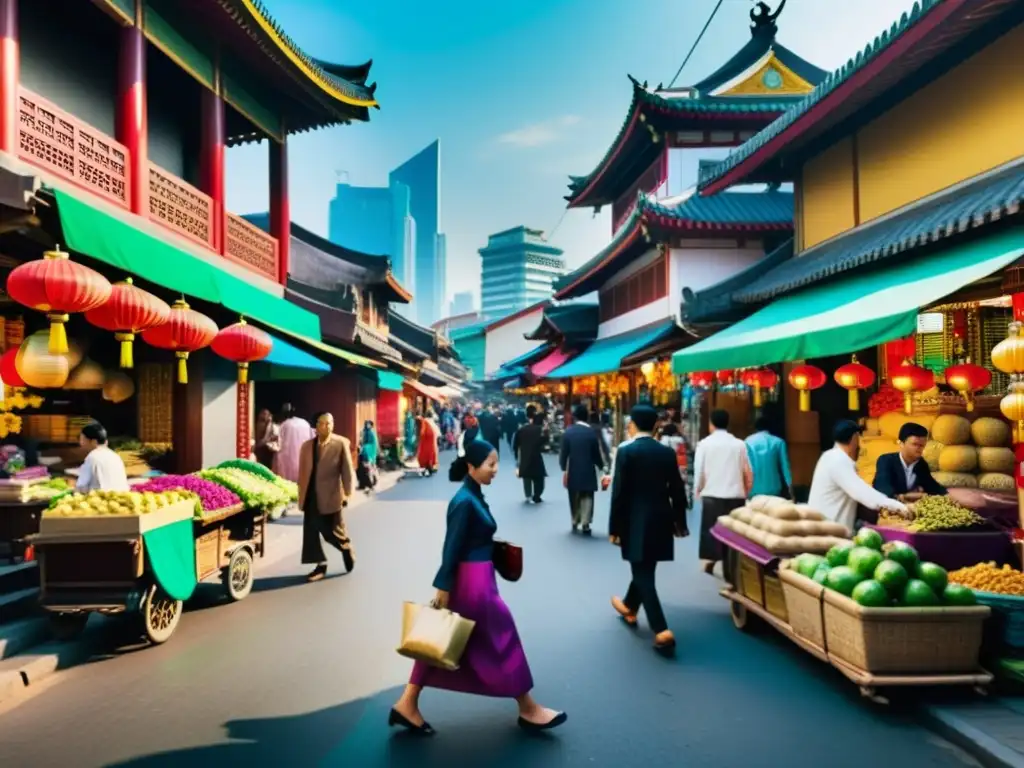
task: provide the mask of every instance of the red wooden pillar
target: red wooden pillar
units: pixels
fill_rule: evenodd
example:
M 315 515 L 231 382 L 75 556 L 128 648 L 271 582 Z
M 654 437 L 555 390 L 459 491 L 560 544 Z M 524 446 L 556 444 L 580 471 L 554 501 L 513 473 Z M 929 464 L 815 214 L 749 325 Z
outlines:
M 226 246 L 225 167 L 225 112 L 224 103 L 217 90 L 203 89 L 201 105 L 202 121 L 201 156 L 201 177 L 202 191 L 212 198 L 214 222 L 213 247 L 218 253 L 223 254 Z
M 270 219 L 271 235 L 277 238 L 279 250 L 278 279 L 280 284 L 286 284 L 289 268 L 290 246 L 290 214 L 288 180 L 287 135 L 285 135 L 280 143 L 270 139 L 269 161 L 270 195 Z
M 17 9 L 18 0 L 0 0 L 0 151 L 17 155 L 18 147 L 20 60 Z
M 126 146 L 131 157 L 128 172 L 130 187 L 130 206 L 133 213 L 149 217 L 149 178 L 146 76 L 146 41 L 141 28 L 141 14 L 137 11 L 136 25 L 121 29 L 120 53 L 118 69 L 117 140 Z

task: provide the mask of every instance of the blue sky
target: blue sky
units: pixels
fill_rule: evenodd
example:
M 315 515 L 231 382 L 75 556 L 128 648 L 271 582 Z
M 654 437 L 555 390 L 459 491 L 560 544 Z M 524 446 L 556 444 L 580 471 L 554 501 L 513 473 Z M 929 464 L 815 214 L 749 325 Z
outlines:
M 271 13 L 306 52 L 322 59 L 355 64 L 371 58 L 382 109 L 371 113 L 371 121 L 293 137 L 290 144 L 292 220 L 326 236 L 328 204 L 341 173 L 356 185 L 385 185 L 388 171 L 437 138 L 441 140 L 442 227 L 448 242 L 448 296 L 457 291 L 479 291 L 479 249 L 490 234 L 520 224 L 551 231 L 563 216 L 567 174 L 586 175 L 603 155 L 622 124 L 632 94 L 626 75 L 668 84 L 718 0 L 518 0 L 502 4 L 464 0 L 380 0 L 344 3 L 337 0 L 265 0 Z M 781 42 L 824 69 L 836 69 L 913 5 L 912 0 L 789 0 L 779 21 Z M 752 0 L 726 0 L 676 85 L 692 83 L 712 71 L 749 39 L 748 18 Z M 266 144 L 234 148 L 228 154 L 228 206 L 239 213 L 267 209 Z M 596 254 L 610 237 L 608 212 L 569 211 L 550 240 L 565 251 L 570 268 Z M 686 161 L 694 174 L 699 151 Z

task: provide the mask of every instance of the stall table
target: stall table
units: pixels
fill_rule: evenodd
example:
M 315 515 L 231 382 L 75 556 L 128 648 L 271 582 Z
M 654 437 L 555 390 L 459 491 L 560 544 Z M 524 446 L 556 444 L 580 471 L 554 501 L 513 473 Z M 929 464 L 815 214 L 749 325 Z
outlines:
M 5 556 L 12 562 L 25 556 L 26 544 L 27 537 L 39 532 L 39 521 L 42 513 L 50 503 L 47 499 L 27 502 L 13 501 L 0 501 L 0 558 Z

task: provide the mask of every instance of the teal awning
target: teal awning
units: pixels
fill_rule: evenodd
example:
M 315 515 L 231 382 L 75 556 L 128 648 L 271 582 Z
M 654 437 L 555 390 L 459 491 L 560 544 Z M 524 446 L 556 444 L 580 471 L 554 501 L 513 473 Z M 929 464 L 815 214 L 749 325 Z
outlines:
M 545 356 L 551 349 L 551 345 L 546 342 L 513 359 L 506 361 L 501 364 L 500 369 L 512 371 L 521 368 L 539 360 Z
M 321 378 L 329 373 L 331 369 L 329 364 L 275 336 L 271 336 L 273 343 L 270 354 L 261 361 L 250 365 L 250 380 L 257 381 L 312 380 Z
M 201 257 L 148 233 L 62 189 L 53 189 L 65 244 L 68 248 L 165 288 L 223 306 L 231 310 L 294 334 L 320 341 L 321 335 L 318 316 L 280 297 L 262 290 L 231 272 L 223 270 Z
M 931 255 L 867 273 L 855 274 L 781 298 L 727 329 L 673 355 L 672 367 L 675 374 L 704 370 L 729 370 L 850 353 L 915 333 L 919 309 L 936 302 L 963 287 L 1000 270 L 1024 255 L 1024 230 L 1015 228 Z
M 404 378 L 400 374 L 389 371 L 377 370 L 378 387 L 383 390 L 402 392 Z
M 622 365 L 622 361 L 640 353 L 647 347 L 652 346 L 671 334 L 678 328 L 673 320 L 668 320 L 658 324 L 648 326 L 625 333 L 597 340 L 581 354 L 548 374 L 544 378 L 565 378 L 598 375 L 618 370 Z

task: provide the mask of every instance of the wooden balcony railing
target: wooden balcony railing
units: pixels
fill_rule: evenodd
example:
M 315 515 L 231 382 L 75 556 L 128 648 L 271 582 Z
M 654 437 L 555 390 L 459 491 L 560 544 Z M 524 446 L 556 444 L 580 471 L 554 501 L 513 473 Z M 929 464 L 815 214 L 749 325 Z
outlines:
M 278 278 L 279 244 L 278 240 L 241 217 L 228 212 L 227 216 L 225 256 L 277 282 Z
M 106 135 L 72 116 L 36 94 L 24 88 L 19 88 L 19 156 L 23 160 L 70 181 L 124 208 L 129 208 L 130 195 L 128 169 L 130 158 L 127 148 Z
M 166 226 L 174 231 L 211 249 L 215 247 L 214 232 L 214 204 L 210 197 L 181 179 L 150 162 L 149 175 L 149 204 L 150 218 Z

